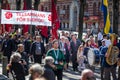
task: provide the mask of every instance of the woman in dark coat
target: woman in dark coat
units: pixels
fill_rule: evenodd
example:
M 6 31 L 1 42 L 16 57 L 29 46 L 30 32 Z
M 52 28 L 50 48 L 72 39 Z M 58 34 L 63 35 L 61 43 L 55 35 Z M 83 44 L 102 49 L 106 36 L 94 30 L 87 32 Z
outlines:
M 53 70 L 55 66 L 54 63 L 53 65 L 54 59 L 50 56 L 46 57 L 45 56 L 45 61 L 44 72 L 43 77 L 47 80 L 56 80 L 55 77 L 54 71 Z
M 11 73 L 14 72 L 13 77 L 17 80 L 25 80 L 25 72 L 24 67 L 21 61 L 20 62 L 21 56 L 19 53 L 16 53 L 12 54 L 12 55 L 10 59 L 10 67 L 9 65 Z

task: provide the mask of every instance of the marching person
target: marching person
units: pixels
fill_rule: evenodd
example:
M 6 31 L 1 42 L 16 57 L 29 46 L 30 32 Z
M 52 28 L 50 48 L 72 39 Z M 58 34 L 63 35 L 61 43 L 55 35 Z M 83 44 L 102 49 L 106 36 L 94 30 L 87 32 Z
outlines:
M 88 39 L 85 41 L 84 54 L 86 57 L 87 58 L 88 51 L 90 48 L 94 48 L 91 46 L 91 41 L 92 40 Z
M 81 76 L 81 80 L 96 80 L 95 76 L 93 71 L 89 69 L 85 69 L 84 71 L 83 69 Z
M 78 69 L 81 73 L 81 70 L 84 70 L 85 68 L 84 60 L 85 56 L 83 54 L 84 46 L 82 45 L 80 45 L 78 49 L 77 56 L 78 68 Z
M 28 63 L 29 65 L 28 59 L 29 61 L 27 53 L 24 51 L 24 45 L 22 44 L 18 44 L 18 48 L 16 52 L 20 53 L 21 57 L 21 59 L 24 59 L 28 66 Z
M 30 49 L 32 41 L 30 40 L 30 36 L 28 32 L 27 32 L 25 33 L 24 34 L 24 38 L 25 38 L 23 43 L 24 45 L 25 52 L 26 52 L 29 58 L 30 55 Z
M 34 64 L 30 67 L 29 72 L 30 75 L 29 80 L 34 80 L 38 78 L 41 78 L 44 73 L 44 71 L 40 64 L 36 63 L 37 64 Z
M 68 46 L 66 42 L 65 43 L 66 39 L 65 41 L 66 37 L 65 36 L 61 36 L 60 39 L 59 46 L 60 50 L 64 53 L 65 59 L 66 63 L 67 62 L 64 69 L 66 70 L 68 67 L 68 61 L 69 57 Z
M 51 56 L 47 56 L 46 58 L 45 56 L 45 60 L 44 71 L 43 77 L 47 79 L 48 80 L 56 80 L 55 77 L 54 71 L 53 70 L 55 66 L 54 63 L 53 65 L 54 60 Z
M 111 75 L 109 74 L 112 74 L 113 80 L 117 80 L 116 72 L 117 62 L 118 55 L 119 51 L 119 49 L 116 45 L 117 42 L 116 41 L 117 37 L 116 34 L 112 33 L 114 34 L 110 34 L 111 44 L 112 45 L 109 45 L 107 52 L 106 52 L 103 64 L 105 65 L 104 70 L 105 78 L 103 79 L 107 80 L 111 80 Z M 108 46 L 107 44 L 106 46 Z
M 89 68 L 93 70 L 95 69 L 95 67 L 91 65 L 90 64 L 88 60 L 88 56 L 89 58 L 88 54 L 91 54 L 87 52 L 89 52 L 89 50 L 93 50 L 94 48 L 91 44 L 91 39 L 88 38 L 85 43 L 84 52 L 83 50 L 83 55 L 86 57 L 84 61 L 86 68 Z
M 66 52 L 65 56 L 66 62 L 66 68 L 68 69 L 69 64 L 68 66 L 70 59 L 70 42 L 68 38 L 66 36 L 65 43 L 65 52 Z
M 100 64 L 101 68 L 101 79 L 103 80 L 104 79 L 103 75 L 104 77 L 104 67 L 106 67 L 108 66 L 104 64 L 105 55 L 108 49 L 108 48 L 105 44 L 105 39 L 104 39 L 100 42 L 102 42 L 102 46 L 100 46 L 99 51 L 100 49 L 100 54 L 101 60 Z
M 8 67 L 9 71 L 11 71 L 12 75 L 15 80 L 25 80 L 25 70 L 23 65 L 24 65 L 22 61 L 21 60 L 21 55 L 20 54 L 15 52 L 15 53 L 12 54 L 10 60 L 10 64 L 9 62 Z M 15 74 L 12 73 L 13 71 Z
M 57 47 L 59 47 L 59 43 L 58 40 L 53 40 L 53 48 L 48 51 L 46 56 L 50 56 L 53 57 L 54 61 L 54 66 L 55 64 L 54 71 L 55 75 L 57 76 L 57 80 L 62 80 L 63 73 L 63 69 L 65 64 L 65 60 L 64 53 Z
M 28 56 L 26 52 L 24 50 L 24 45 L 22 44 L 18 44 L 18 48 L 16 52 L 18 52 L 21 56 L 21 60 L 23 64 L 24 62 L 25 75 L 28 75 L 29 62 Z
M 75 35 L 72 35 L 72 39 L 70 43 L 71 54 L 72 58 L 71 56 L 72 60 L 72 63 L 73 71 L 77 71 L 78 70 L 77 67 L 78 66 L 77 61 L 77 51 L 80 44 L 81 44 L 79 40 L 78 41 Z
M 92 35 L 88 38 L 90 38 L 91 44 L 91 45 L 93 48 L 97 48 L 99 46 L 95 43 L 94 36 Z
M 5 38 L 3 41 L 2 49 L 0 50 L 4 53 L 2 54 L 8 58 L 8 63 L 10 59 L 10 57 L 11 55 L 14 50 L 13 47 L 14 49 L 13 44 L 14 46 L 12 39 L 11 41 L 11 37 L 8 33 L 7 35 L 6 33 Z
M 120 39 L 117 44 L 117 46 L 119 49 L 118 62 L 118 80 L 120 80 Z
M 49 37 L 48 42 L 45 47 L 45 50 L 46 52 L 52 48 L 52 40 L 53 42 L 52 37 Z
M 98 43 L 98 47 L 102 46 L 102 43 L 101 42 L 103 38 L 103 35 L 100 29 L 98 29 L 98 33 L 97 37 Z
M 118 61 L 118 80 L 120 80 L 120 52 L 118 58 L 119 58 Z
M 42 40 L 41 36 L 36 36 L 36 40 L 32 43 L 31 48 L 31 52 L 30 50 L 31 54 L 32 56 L 33 54 L 34 60 L 35 63 L 40 63 L 41 65 L 42 60 L 42 56 L 44 56 L 45 52 L 45 48 L 43 43 Z

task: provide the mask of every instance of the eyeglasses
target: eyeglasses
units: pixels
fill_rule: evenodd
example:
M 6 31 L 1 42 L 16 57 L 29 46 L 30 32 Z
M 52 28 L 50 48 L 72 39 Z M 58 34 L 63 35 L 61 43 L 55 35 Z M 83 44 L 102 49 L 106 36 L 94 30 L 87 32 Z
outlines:
M 96 80 L 95 76 L 90 76 L 92 77 L 87 77 L 87 80 Z

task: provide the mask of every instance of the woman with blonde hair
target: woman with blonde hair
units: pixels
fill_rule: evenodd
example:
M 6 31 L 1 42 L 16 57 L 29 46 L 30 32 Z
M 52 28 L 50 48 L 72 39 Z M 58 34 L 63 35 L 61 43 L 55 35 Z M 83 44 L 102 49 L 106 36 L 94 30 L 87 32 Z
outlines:
M 85 65 L 84 62 L 85 56 L 83 54 L 84 46 L 82 45 L 80 45 L 77 52 L 77 56 L 78 68 L 79 72 L 80 71 L 84 69 L 85 69 Z

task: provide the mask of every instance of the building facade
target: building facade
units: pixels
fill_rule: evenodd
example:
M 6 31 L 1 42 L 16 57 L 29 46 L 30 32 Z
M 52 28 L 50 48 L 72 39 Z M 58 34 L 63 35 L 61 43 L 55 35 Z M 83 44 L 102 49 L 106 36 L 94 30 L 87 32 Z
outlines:
M 57 3 L 57 11 L 59 16 L 60 22 L 61 26 L 60 24 L 60 29 L 75 31 L 79 30 L 78 29 L 79 23 L 80 22 L 79 17 L 80 4 L 79 0 L 58 0 Z M 84 21 L 83 25 L 84 31 L 87 29 L 94 29 L 95 31 L 96 33 L 96 31 L 99 27 L 102 28 L 103 28 L 103 19 L 101 9 L 101 0 L 86 0 L 86 3 L 84 15 Z M 40 3 L 39 9 L 42 5 L 42 7 L 44 11 L 50 11 L 51 7 L 51 3 L 50 0 L 45 2 Z
M 80 10 L 79 12 L 80 8 L 80 4 L 79 0 L 57 0 L 57 5 L 56 7 L 58 14 L 60 22 L 60 27 L 61 31 L 63 29 L 65 30 L 76 31 L 78 30 L 80 19 L 79 21 Z M 103 13 L 101 9 L 102 0 L 86 0 L 86 3 L 84 12 L 84 16 L 83 21 L 84 19 L 83 26 L 83 31 L 87 31 L 85 30 L 89 29 L 95 33 L 97 33 L 97 32 L 99 28 L 103 30 L 104 26 L 103 15 Z M 41 1 L 38 7 L 38 10 L 46 11 L 50 12 L 51 10 L 51 0 L 39 0 Z M 111 25 L 114 29 L 113 24 L 113 0 L 108 0 L 109 2 L 109 9 L 110 17 Z M 11 6 L 10 6 L 12 10 L 16 10 L 16 0 L 8 0 L 8 1 Z M 118 13 L 119 11 L 118 20 L 118 32 L 120 31 L 120 7 L 119 3 L 120 5 L 120 0 L 117 1 L 119 1 L 118 3 L 119 9 Z M 32 8 L 34 5 L 34 0 L 32 0 Z M 23 8 L 23 4 L 21 4 L 21 9 Z M 21 0 L 21 3 L 23 3 L 23 0 Z M 118 33 L 119 35 L 120 35 L 120 33 Z
M 109 0 L 109 8 L 110 18 L 111 26 L 112 28 L 116 28 L 117 27 L 113 25 L 114 19 L 112 18 L 115 17 L 116 20 L 116 17 L 118 18 L 118 22 L 116 23 L 118 26 L 118 34 L 120 37 L 120 32 L 119 34 L 120 30 L 120 7 L 119 3 L 120 5 L 120 0 L 117 0 L 116 6 L 118 6 L 117 11 L 114 11 L 113 7 L 114 5 L 113 4 L 113 0 Z M 113 16 L 115 12 L 116 14 L 117 12 L 116 16 L 115 16 Z

